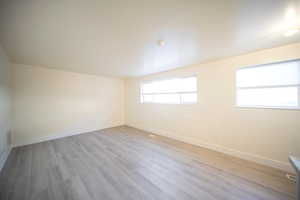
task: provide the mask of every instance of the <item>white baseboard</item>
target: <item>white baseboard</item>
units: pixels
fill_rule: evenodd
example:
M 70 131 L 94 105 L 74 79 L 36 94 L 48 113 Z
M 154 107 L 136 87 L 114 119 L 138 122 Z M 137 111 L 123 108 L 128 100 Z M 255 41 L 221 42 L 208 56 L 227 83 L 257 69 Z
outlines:
M 213 144 L 206 143 L 197 139 L 191 137 L 181 136 L 176 136 L 167 131 L 158 130 L 149 128 L 139 127 L 129 125 L 126 126 L 132 127 L 156 134 L 160 135 L 180 141 L 198 146 L 226 154 L 250 161 L 267 166 L 285 171 L 291 173 L 295 173 L 294 169 L 292 167 L 289 163 L 271 159 L 261 156 L 249 153 L 243 152 L 229 148 Z
M 9 155 L 11 151 L 12 147 L 9 147 L 8 151 L 6 151 L 4 155 L 0 158 L 0 173 L 1 171 L 2 170 Z
M 17 142 L 12 145 L 13 149 L 14 147 L 18 147 L 28 145 L 39 143 L 49 141 L 66 137 L 83 134 L 97 131 L 109 128 L 117 127 L 123 125 L 118 125 L 116 126 L 112 126 L 104 127 L 100 129 L 95 130 L 81 131 L 76 131 L 65 133 L 56 134 L 40 137 L 36 138 L 32 138 L 28 140 Z

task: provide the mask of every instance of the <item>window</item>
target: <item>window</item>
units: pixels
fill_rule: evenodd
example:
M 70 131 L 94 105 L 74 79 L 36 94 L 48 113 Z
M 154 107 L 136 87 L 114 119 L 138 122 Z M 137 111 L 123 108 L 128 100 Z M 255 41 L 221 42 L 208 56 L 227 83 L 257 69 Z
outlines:
M 141 103 L 155 103 L 176 104 L 180 104 L 197 103 L 197 77 L 187 77 L 185 78 L 179 78 L 159 81 L 143 83 L 141 87 Z
M 248 107 L 284 108 L 300 109 L 300 60 L 294 60 L 285 62 L 270 64 L 254 67 L 250 67 L 239 69 L 236 74 L 237 100 L 237 106 Z

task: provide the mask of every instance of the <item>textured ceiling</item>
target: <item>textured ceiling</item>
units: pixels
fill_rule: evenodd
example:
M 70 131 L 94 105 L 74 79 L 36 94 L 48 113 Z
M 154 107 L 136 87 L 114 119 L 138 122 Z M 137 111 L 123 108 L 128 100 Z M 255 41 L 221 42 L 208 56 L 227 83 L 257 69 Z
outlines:
M 300 41 L 300 34 L 290 37 L 284 37 L 283 32 L 293 23 L 298 23 L 297 13 L 299 4 L 299 0 L 1 0 L 0 7 L 0 42 L 4 47 L 13 62 L 85 73 L 123 77 L 145 75 L 210 60 L 239 54 L 260 49 L 273 47 L 290 43 Z M 161 47 L 157 44 L 157 40 L 164 40 L 166 44 Z

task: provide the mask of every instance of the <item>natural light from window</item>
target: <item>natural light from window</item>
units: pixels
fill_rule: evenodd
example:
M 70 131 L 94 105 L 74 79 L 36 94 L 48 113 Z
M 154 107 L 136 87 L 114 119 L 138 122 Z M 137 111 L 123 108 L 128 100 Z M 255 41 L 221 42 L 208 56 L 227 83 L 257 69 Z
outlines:
M 278 63 L 264 65 L 255 67 L 248 67 L 239 69 L 236 74 L 237 98 L 237 106 L 246 107 L 258 107 L 275 108 L 300 109 L 300 59 L 295 61 L 290 61 Z
M 174 104 L 189 104 L 197 102 L 197 79 L 194 75 L 193 77 L 177 78 L 166 80 L 157 81 L 149 82 L 142 83 L 141 90 L 141 103 L 151 103 Z

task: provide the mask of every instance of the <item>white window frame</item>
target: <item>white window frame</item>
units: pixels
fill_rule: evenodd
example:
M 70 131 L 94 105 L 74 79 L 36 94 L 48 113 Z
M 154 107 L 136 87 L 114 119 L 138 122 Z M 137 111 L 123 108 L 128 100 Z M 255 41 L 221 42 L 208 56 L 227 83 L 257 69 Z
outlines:
M 275 64 L 286 63 L 296 61 L 300 61 L 300 59 L 293 59 L 295 60 L 290 60 L 278 62 L 263 64 L 252 66 L 243 67 L 239 68 L 236 70 L 235 79 L 236 90 L 235 91 L 235 106 L 241 108 L 245 108 L 270 109 L 289 110 L 300 110 L 300 84 L 278 85 L 270 86 L 258 86 L 242 87 L 238 87 L 236 83 L 237 83 L 237 74 L 238 70 L 243 69 L 250 68 L 254 68 L 263 67 L 269 65 Z M 284 88 L 286 87 L 297 87 L 298 89 L 298 107 L 277 106 L 258 106 L 260 105 L 248 106 L 238 105 L 238 93 L 237 95 L 238 90 L 245 89 L 256 89 L 275 88 Z
M 198 76 L 196 75 L 189 75 L 191 76 L 175 77 L 169 78 L 159 79 L 148 81 L 144 81 L 140 83 L 140 95 L 139 102 L 142 104 L 159 104 L 176 105 L 180 105 L 197 104 L 199 100 L 198 89 Z M 196 91 L 194 92 L 177 92 L 159 93 L 143 93 L 143 84 L 168 80 L 177 79 L 192 78 L 190 77 L 195 77 L 196 79 Z M 169 94 L 178 94 L 180 97 L 180 102 L 178 103 L 167 103 L 145 102 L 143 99 L 142 101 L 143 95 L 148 95 L 146 94 L 152 95 Z M 197 95 L 197 99 L 196 102 L 184 102 L 183 103 L 181 94 L 195 94 Z

